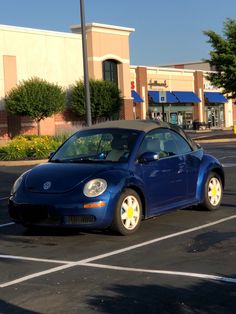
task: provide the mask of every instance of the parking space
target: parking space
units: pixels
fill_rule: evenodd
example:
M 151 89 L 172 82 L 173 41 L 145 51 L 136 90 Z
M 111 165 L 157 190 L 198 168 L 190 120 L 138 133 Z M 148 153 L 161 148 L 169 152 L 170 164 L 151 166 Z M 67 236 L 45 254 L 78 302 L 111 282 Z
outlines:
M 194 208 L 176 211 L 143 222 L 140 231 L 131 237 L 116 236 L 107 231 L 95 231 L 87 232 L 75 230 L 28 230 L 23 227 L 11 223 L 7 215 L 6 200 L 1 200 L 0 221 L 0 234 L 1 238 L 0 257 L 0 312 L 7 313 L 81 313 L 151 313 L 233 313 L 236 305 L 235 297 L 236 291 L 236 270 L 235 266 L 236 254 L 235 250 L 236 244 L 236 166 L 225 166 L 226 178 L 226 187 L 221 209 L 214 212 L 198 211 Z M 230 164 L 236 163 L 235 145 L 230 151 L 225 145 L 225 153 L 221 155 L 222 147 L 207 145 L 207 149 Z M 20 168 L 5 170 L 9 174 L 8 183 L 19 174 Z M 6 185 L 1 191 L 9 191 L 10 183 Z
M 74 257 L 73 255 L 70 260 L 63 259 L 33 257 L 16 255 L 1 254 L 0 258 L 3 263 L 1 269 L 5 275 L 1 277 L 0 287 L 2 288 L 48 274 L 72 267 L 81 266 L 137 272 L 156 273 L 178 276 L 182 276 L 202 278 L 224 281 L 236 282 L 236 278 L 225 277 L 232 275 L 234 265 L 229 261 L 229 268 L 223 260 L 234 259 L 236 255 L 235 251 L 231 251 L 235 244 L 236 232 L 234 230 L 236 215 L 231 216 L 210 222 L 206 224 L 168 234 L 146 241 L 86 258 L 82 258 L 78 249 Z M 216 262 L 219 254 L 219 249 L 224 243 L 224 249 L 227 253 L 220 259 L 219 263 Z M 4 278 L 11 267 L 10 278 L 6 282 Z M 26 252 L 26 248 L 32 249 L 34 246 L 32 241 L 31 245 L 27 245 L 22 248 Z M 203 269 L 208 269 L 212 273 L 206 274 Z M 177 261 L 171 257 L 178 255 Z M 148 259 L 144 258 L 152 252 Z M 87 255 L 92 254 L 88 249 Z M 216 276 L 217 273 L 221 273 L 221 276 Z M 197 254 L 201 254 L 201 260 Z M 49 255 L 49 252 L 45 253 L 45 255 Z M 34 261 L 37 265 L 33 266 Z M 17 269 L 20 265 L 20 271 Z

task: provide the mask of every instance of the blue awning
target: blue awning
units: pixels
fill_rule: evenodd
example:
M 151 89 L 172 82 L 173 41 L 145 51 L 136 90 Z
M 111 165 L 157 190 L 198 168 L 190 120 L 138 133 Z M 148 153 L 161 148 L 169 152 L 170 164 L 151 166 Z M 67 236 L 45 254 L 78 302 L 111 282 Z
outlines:
M 207 101 L 207 102 L 212 103 L 224 103 L 228 102 L 227 98 L 225 98 L 223 94 L 219 92 L 204 92 L 205 97 Z
M 131 97 L 133 97 L 133 101 L 136 103 L 140 103 L 144 101 L 143 100 L 140 96 L 135 90 L 131 90 Z
M 151 97 L 153 102 L 155 103 L 159 103 L 159 91 L 148 91 L 149 98 L 150 97 Z M 166 92 L 167 102 L 165 103 L 177 103 L 179 102 L 177 98 L 169 91 Z
M 186 91 L 173 91 L 172 93 L 174 94 L 181 104 L 182 103 L 198 103 L 202 101 L 198 98 L 198 97 L 194 92 Z

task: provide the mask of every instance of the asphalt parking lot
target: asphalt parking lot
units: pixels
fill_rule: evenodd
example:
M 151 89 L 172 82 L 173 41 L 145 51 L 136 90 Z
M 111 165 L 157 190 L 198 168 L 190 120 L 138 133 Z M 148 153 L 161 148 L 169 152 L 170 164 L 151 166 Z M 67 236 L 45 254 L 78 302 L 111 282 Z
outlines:
M 108 231 L 81 232 L 77 230 L 28 230 L 11 222 L 7 213 L 7 199 L 12 183 L 19 174 L 29 168 L 29 166 L 0 167 L 0 313 L 195 313 L 234 313 L 236 306 L 236 158 L 236 142 L 226 143 L 202 144 L 206 150 L 220 159 L 224 166 L 226 175 L 226 185 L 221 209 L 214 212 L 198 211 L 194 208 L 175 211 L 143 222 L 138 233 L 130 237 L 115 236 Z

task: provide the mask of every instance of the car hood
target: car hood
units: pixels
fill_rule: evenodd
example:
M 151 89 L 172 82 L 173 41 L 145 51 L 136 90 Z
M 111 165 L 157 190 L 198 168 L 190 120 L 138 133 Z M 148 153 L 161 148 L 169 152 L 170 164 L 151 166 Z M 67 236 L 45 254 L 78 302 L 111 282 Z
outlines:
M 106 171 L 113 167 L 99 164 L 85 164 L 87 163 L 79 164 L 64 164 L 48 163 L 46 164 L 42 164 L 30 170 L 27 174 L 25 180 L 25 186 L 27 190 L 32 192 L 39 193 L 44 193 L 48 194 L 53 193 L 62 193 L 67 192 L 73 189 L 78 185 L 91 177 L 93 177 L 104 171 Z

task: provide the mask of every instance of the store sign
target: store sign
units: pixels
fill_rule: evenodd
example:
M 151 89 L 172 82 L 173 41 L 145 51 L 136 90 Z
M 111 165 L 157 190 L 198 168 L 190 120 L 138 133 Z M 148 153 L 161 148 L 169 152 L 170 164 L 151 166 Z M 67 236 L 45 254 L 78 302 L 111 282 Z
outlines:
M 131 81 L 131 90 L 135 90 L 135 82 L 133 81 Z
M 150 81 L 148 85 L 153 86 L 168 87 L 167 82 L 165 79 L 163 82 L 158 82 L 156 79 L 153 83 L 150 79 Z

